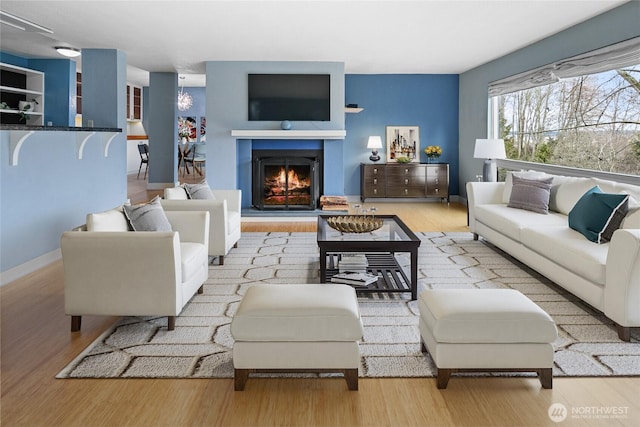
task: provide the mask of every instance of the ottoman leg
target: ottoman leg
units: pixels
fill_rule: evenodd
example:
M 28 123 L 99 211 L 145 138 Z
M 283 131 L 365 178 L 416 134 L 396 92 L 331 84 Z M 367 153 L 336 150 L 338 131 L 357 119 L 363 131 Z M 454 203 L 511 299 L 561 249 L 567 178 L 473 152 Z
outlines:
M 538 373 L 541 384 L 544 389 L 552 389 L 552 380 L 553 382 L 552 368 L 543 368 L 545 369 L 540 369 Z
M 452 369 L 445 369 L 437 368 L 437 388 L 440 389 L 446 389 L 450 378 L 450 376 L 453 371 Z
M 358 389 L 358 369 L 345 369 L 344 372 L 344 376 L 348 386 L 348 389 L 352 391 L 357 391 Z
M 248 379 L 250 371 L 249 369 L 234 369 L 234 390 L 237 391 L 243 391 L 245 387 L 245 385 Z

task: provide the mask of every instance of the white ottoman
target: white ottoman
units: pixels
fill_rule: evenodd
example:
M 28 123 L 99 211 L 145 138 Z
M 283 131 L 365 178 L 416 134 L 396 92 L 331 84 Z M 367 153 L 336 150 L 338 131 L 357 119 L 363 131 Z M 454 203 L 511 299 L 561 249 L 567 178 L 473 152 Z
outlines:
M 499 289 L 449 290 L 425 290 L 419 295 L 418 304 L 420 315 L 419 325 L 423 351 L 428 351 L 437 366 L 437 388 L 446 389 L 451 373 L 464 371 L 532 371 L 537 373 L 543 388 L 552 388 L 553 342 L 557 337 L 556 325 L 549 315 L 517 290 Z
M 358 370 L 360 363 L 359 341 L 364 334 L 355 291 L 351 286 L 337 284 L 275 285 L 256 285 L 248 289 L 239 306 L 231 324 L 231 332 L 234 339 L 233 355 L 235 390 L 243 390 L 250 373 L 260 372 L 342 372 L 350 390 L 358 390 Z

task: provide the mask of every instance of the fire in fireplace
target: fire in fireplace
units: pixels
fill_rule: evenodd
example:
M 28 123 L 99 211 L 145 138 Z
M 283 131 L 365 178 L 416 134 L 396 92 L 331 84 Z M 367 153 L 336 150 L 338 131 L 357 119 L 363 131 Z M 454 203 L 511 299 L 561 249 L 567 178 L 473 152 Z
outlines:
M 321 155 L 315 150 L 293 150 L 289 151 L 275 150 L 254 150 L 253 154 L 254 164 L 254 171 L 252 189 L 253 206 L 259 209 L 315 209 L 319 198 L 320 180 L 320 163 Z

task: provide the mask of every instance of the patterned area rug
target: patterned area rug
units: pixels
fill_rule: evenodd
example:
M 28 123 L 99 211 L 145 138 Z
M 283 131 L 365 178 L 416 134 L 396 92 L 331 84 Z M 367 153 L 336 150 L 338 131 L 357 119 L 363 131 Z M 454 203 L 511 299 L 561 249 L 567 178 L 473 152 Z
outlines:
M 294 284 L 318 283 L 319 265 L 316 233 L 243 233 L 238 246 L 225 258 L 225 266 L 211 265 L 203 294 L 196 295 L 177 318 L 175 331 L 166 331 L 166 318 L 125 317 L 120 320 L 58 374 L 57 378 L 229 378 L 233 376 L 231 353 L 233 342 L 230 332 L 230 321 L 246 289 L 256 283 Z M 559 337 L 555 344 L 554 376 L 640 376 L 640 347 L 638 329 L 633 331 L 631 344 L 620 341 L 611 322 L 600 313 L 484 241 L 473 241 L 470 233 L 437 233 L 417 233 L 422 242 L 419 251 L 419 291 L 428 288 L 514 288 L 525 294 L 551 315 L 558 325 Z M 434 366 L 429 356 L 420 352 L 417 304 L 407 295 L 360 295 L 359 304 L 365 328 L 364 338 L 360 345 L 362 356 L 360 377 L 434 377 Z M 408 257 L 397 256 L 406 270 L 409 265 Z

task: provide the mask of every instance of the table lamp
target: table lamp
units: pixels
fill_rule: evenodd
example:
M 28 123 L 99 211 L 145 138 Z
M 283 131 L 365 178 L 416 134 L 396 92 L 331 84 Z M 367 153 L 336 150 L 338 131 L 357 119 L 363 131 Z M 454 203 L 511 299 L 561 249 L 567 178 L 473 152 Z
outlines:
M 381 137 L 379 136 L 369 136 L 367 146 L 367 148 L 372 149 L 372 155 L 368 158 L 373 162 L 375 162 L 380 160 L 380 156 L 378 154 L 378 149 L 382 148 L 382 144 Z
M 485 159 L 483 170 L 483 182 L 493 182 L 497 181 L 497 167 L 495 159 L 502 159 L 506 158 L 506 153 L 503 139 L 476 139 L 474 154 L 474 158 L 481 158 Z

